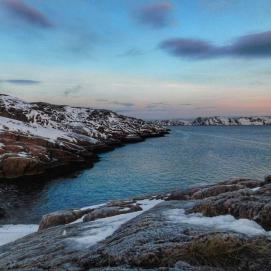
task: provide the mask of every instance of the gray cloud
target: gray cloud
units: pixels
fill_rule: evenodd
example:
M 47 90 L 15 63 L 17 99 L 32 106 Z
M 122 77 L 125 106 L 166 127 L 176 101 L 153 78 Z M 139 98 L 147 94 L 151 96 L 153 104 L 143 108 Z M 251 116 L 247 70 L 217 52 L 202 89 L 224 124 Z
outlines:
M 239 57 L 250 58 L 271 57 L 271 31 L 264 32 L 258 33 L 242 36 L 238 38 L 229 45 L 223 46 L 217 46 L 210 43 L 210 42 L 198 39 L 186 39 L 182 38 L 170 39 L 162 42 L 159 46 L 162 49 L 174 56 L 179 57 L 198 59 L 202 59 L 222 57 Z
M 157 29 L 165 27 L 169 25 L 170 25 L 171 21 L 170 15 L 172 10 L 173 10 L 173 6 L 170 2 L 166 1 L 168 2 L 163 2 L 146 5 L 137 10 L 136 15 L 137 20 L 142 24 L 146 25 L 155 29 Z
M 21 0 L 3 0 L 2 4 L 7 10 L 10 14 L 16 18 L 18 18 L 28 23 L 29 24 L 43 28 L 50 28 L 54 26 L 54 24 L 42 13 L 33 7 L 29 5 L 28 5 Z
M 9 79 L 5 80 L 1 80 L 0 82 L 8 83 L 12 84 L 23 85 L 32 85 L 39 84 L 42 82 L 40 81 L 35 80 L 19 79 Z

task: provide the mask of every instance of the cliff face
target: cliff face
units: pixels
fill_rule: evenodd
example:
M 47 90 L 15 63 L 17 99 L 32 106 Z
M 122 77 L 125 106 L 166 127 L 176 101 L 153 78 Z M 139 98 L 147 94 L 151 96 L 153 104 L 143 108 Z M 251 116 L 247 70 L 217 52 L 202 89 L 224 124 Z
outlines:
M 193 120 L 160 120 L 149 122 L 151 123 L 159 125 L 168 126 L 247 126 L 251 125 L 256 126 L 271 125 L 271 117 L 267 116 L 265 117 L 235 117 L 237 118 L 229 117 L 199 117 Z
M 141 141 L 148 137 L 161 136 L 168 132 L 163 128 L 158 125 L 148 124 L 142 120 L 123 116 L 108 110 L 99 110 L 87 108 L 58 105 L 54 105 L 46 103 L 28 103 L 13 97 L 5 95 L 0 95 L 0 178 L 15 178 L 30 175 L 44 174 L 49 171 L 60 171 L 69 170 L 75 167 L 89 166 L 97 159 L 96 154 L 99 151 L 108 150 L 114 147 L 125 143 Z

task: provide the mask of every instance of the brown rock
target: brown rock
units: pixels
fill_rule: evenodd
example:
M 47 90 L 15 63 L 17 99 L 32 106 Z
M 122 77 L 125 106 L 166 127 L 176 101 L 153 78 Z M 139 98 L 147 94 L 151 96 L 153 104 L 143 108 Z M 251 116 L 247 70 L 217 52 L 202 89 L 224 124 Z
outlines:
M 224 193 L 239 190 L 245 188 L 245 185 L 233 184 L 231 185 L 217 185 L 206 188 L 204 188 L 194 193 L 191 197 L 191 199 L 203 199 L 209 197 L 218 195 Z
M 14 157 L 8 157 L 2 161 L 2 169 L 3 173 L 6 178 L 14 178 L 25 175 L 30 175 L 39 174 L 43 172 L 43 170 L 38 160 L 34 158 L 23 157 L 17 157 L 19 156 Z
M 215 216 L 219 215 L 230 214 L 237 218 L 245 218 L 253 220 L 260 224 L 263 228 L 267 230 L 271 230 L 271 184 L 267 184 L 254 191 L 250 189 L 243 189 L 231 192 L 226 192 L 212 197 L 208 197 L 201 201 L 188 211 L 189 213 L 196 212 L 200 212 L 207 216 Z
M 48 214 L 43 216 L 41 221 L 39 225 L 39 231 L 42 230 L 56 226 L 61 225 L 67 224 L 72 222 L 80 218 L 85 213 L 81 210 L 80 209 L 76 210 L 71 210 L 59 211 Z
M 127 205 L 126 207 L 114 206 L 107 206 L 99 208 L 96 209 L 84 216 L 83 221 L 86 222 L 95 220 L 101 218 L 109 217 L 117 215 L 122 214 L 139 211 L 143 210 L 142 209 L 138 204 L 133 204 L 135 205 Z

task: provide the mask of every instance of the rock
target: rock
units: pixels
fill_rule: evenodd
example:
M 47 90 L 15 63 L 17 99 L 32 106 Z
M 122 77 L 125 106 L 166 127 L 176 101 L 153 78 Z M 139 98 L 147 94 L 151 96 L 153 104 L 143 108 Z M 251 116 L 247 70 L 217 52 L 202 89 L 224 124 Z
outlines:
M 189 210 L 190 213 L 196 212 L 200 212 L 207 216 L 215 216 L 219 215 L 230 214 L 237 218 L 245 218 L 253 220 L 260 224 L 263 228 L 267 230 L 271 230 L 271 207 L 270 203 L 271 197 L 271 184 L 261 186 L 258 190 L 254 191 L 248 188 L 235 191 L 218 194 L 217 196 L 210 197 L 205 199 Z
M 271 183 L 271 175 L 267 175 L 269 176 L 265 176 L 265 182 L 267 183 Z
M 213 196 L 220 195 L 218 194 L 234 191 L 239 190 L 245 188 L 245 186 L 238 184 L 234 184 L 230 185 L 218 185 L 206 188 L 201 189 L 198 191 L 192 194 L 191 199 L 202 199 Z
M 109 217 L 117 215 L 122 214 L 139 211 L 143 210 L 142 209 L 138 204 L 131 204 L 129 205 L 125 204 L 127 205 L 117 206 L 107 206 L 98 208 L 89 213 L 84 216 L 83 221 L 86 222 L 95 220 L 101 218 Z
M 187 200 L 191 199 L 191 196 L 201 190 L 199 189 L 201 188 L 189 188 L 191 189 L 175 191 L 165 194 L 163 198 L 166 200 Z
M 7 217 L 6 216 L 6 211 L 2 208 L 0 208 L 0 219 Z
M 43 216 L 39 225 L 39 231 L 42 230 L 56 226 L 63 225 L 73 222 L 78 219 L 82 217 L 85 213 L 79 209 L 75 210 L 71 210 L 57 211 Z
M 168 270 L 173 271 L 178 270 L 201 271 L 229 271 L 236 270 L 245 271 L 270 271 L 271 241 L 263 236 L 248 236 L 240 233 L 219 231 L 203 225 L 196 225 L 172 221 L 167 218 L 171 210 L 190 208 L 194 201 L 168 201 L 160 204 L 148 211 L 143 213 L 124 224 L 109 237 L 98 243 L 86 248 L 79 245 L 76 240 L 83 240 L 87 242 L 90 230 L 93 226 L 97 230 L 97 224 L 92 222 L 78 223 L 50 228 L 28 236 L 7 245 L 0 247 L 0 270 L 2 266 L 6 270 L 38 270 L 43 271 L 47 270 L 70 271 L 78 270 L 82 271 L 95 270 Z
M 129 200 L 114 200 L 107 203 L 106 206 L 110 207 L 114 206 L 121 207 L 129 207 L 129 208 L 134 204 L 136 204 L 138 199 L 137 200 L 133 199 Z M 147 198 L 145 195 L 145 199 Z
M 73 222 L 78 219 L 83 217 L 84 222 L 96 220 L 96 219 L 108 217 L 126 213 L 133 212 L 141 211 L 143 209 L 133 200 L 121 200 L 117 201 L 112 201 L 108 203 L 104 206 L 95 208 L 79 209 L 74 209 L 58 211 L 44 215 L 41 220 L 39 224 L 39 231 L 61 225 L 64 225 Z
M 9 157 L 5 158 L 2 162 L 2 171 L 5 178 L 14 178 L 26 175 L 36 175 L 41 174 L 44 170 L 44 169 L 41 162 L 37 159 L 29 157 L 20 157 L 16 156 L 18 157 Z
M 194 187 L 184 190 L 174 191 L 170 193 L 165 194 L 161 197 L 167 200 L 181 200 L 198 199 L 202 199 L 228 192 L 236 191 L 241 189 L 248 188 L 252 188 L 259 187 L 265 184 L 266 183 L 258 180 L 244 179 L 232 179 L 234 180 L 230 180 L 223 182 L 218 183 L 213 185 L 209 185 L 201 187 Z
M 200 188 L 192 188 L 174 195 L 182 200 L 166 200 L 148 211 L 142 212 L 121 226 L 105 239 L 96 243 L 92 240 L 100 240 L 96 235 L 104 234 L 99 227 L 103 225 L 105 231 L 110 228 L 112 224 L 104 225 L 105 221 L 101 223 L 92 221 L 96 219 L 141 210 L 135 199 L 118 201 L 113 201 L 104 206 L 94 209 L 72 210 L 59 212 L 44 217 L 42 230 L 11 243 L 0 247 L 0 270 L 30 270 L 88 271 L 93 270 L 158 270 L 223 271 L 257 271 L 270 271 L 271 247 L 271 241 L 265 232 L 255 235 L 245 231 L 229 227 L 230 229 L 214 227 L 212 223 L 190 223 L 189 220 L 178 219 L 178 214 L 188 214 L 201 211 L 204 215 L 211 216 L 230 214 L 237 218 L 245 218 L 252 219 L 261 225 L 266 229 L 270 229 L 271 199 L 271 183 L 250 180 L 238 179 Z M 66 224 L 85 215 L 84 223 L 80 222 L 71 224 Z M 47 228 L 46 223 L 52 228 Z
M 140 142 L 144 140 L 143 138 L 137 135 L 130 135 L 126 136 L 124 139 L 123 137 L 123 142 L 128 143 L 135 143 Z

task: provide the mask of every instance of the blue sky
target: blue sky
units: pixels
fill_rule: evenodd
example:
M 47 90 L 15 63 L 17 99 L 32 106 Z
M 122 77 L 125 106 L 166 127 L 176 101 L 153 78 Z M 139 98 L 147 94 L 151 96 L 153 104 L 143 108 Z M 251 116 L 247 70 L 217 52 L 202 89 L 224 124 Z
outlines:
M 177 0 L 173 1 L 101 0 L 0 0 L 0 88 L 1 92 L 14 95 L 30 101 L 39 101 L 112 109 L 124 114 L 146 118 L 189 118 L 198 116 L 221 115 L 271 115 L 271 86 L 271 0 Z

